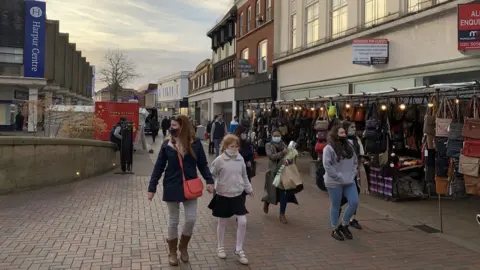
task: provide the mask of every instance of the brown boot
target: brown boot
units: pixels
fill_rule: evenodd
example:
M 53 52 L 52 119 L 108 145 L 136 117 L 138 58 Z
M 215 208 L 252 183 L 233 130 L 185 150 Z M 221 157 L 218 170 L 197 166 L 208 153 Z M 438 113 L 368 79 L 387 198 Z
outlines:
M 280 222 L 284 224 L 287 224 L 288 222 L 285 216 L 286 215 L 280 215 L 279 218 Z
M 168 256 L 169 264 L 172 266 L 178 266 L 179 263 L 177 255 L 177 252 L 178 238 L 174 238 L 176 239 L 167 240 L 168 246 Z
M 269 210 L 269 203 L 268 202 L 264 202 L 263 210 L 265 214 L 268 214 Z
M 180 257 L 181 261 L 186 263 L 189 261 L 188 246 L 191 236 L 188 236 L 182 235 L 180 241 L 178 248 L 180 252 Z

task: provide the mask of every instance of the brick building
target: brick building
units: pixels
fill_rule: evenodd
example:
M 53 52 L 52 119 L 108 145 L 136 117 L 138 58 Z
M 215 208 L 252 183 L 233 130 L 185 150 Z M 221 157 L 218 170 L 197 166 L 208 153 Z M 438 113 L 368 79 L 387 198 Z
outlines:
M 237 115 L 241 118 L 246 118 L 246 110 L 253 102 L 268 107 L 271 102 L 276 99 L 276 88 L 275 71 L 272 65 L 274 46 L 274 0 L 237 0 L 235 3 L 237 7 L 237 22 L 236 35 L 237 39 L 236 54 L 238 61 L 238 67 L 236 76 L 235 99 L 237 103 Z

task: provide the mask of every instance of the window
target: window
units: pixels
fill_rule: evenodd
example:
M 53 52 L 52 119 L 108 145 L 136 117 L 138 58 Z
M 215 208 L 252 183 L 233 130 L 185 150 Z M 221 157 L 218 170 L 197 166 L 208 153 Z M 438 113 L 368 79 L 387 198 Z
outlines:
M 248 60 L 249 58 L 249 49 L 247 48 L 241 51 L 241 59 L 243 59 Z M 249 76 L 249 73 L 240 73 L 241 77 L 245 77 Z
M 267 71 L 267 40 L 263 40 L 265 41 L 260 42 L 258 48 L 258 73 L 262 73 Z
M 244 19 L 244 15 L 243 11 L 240 15 L 239 22 L 239 36 L 243 36 L 243 31 Z
M 385 18 L 386 14 L 386 0 L 365 0 L 365 26 L 369 27 L 382 22 L 382 19 Z
M 292 14 L 294 15 L 291 15 L 291 47 L 292 49 L 296 49 L 297 47 L 297 18 L 296 14 Z
M 272 18 L 272 13 L 271 0 L 265 0 L 265 21 L 267 22 L 271 20 Z
M 307 7 L 306 10 L 307 15 L 306 18 L 306 42 L 307 46 L 315 45 L 315 44 L 319 39 L 319 6 L 318 2 L 314 4 Z
M 416 12 L 420 10 L 421 8 L 421 4 L 422 0 L 408 0 L 408 11 L 409 13 L 414 12 Z
M 260 3 L 260 1 L 258 0 L 256 2 L 255 12 L 256 16 L 256 27 L 260 26 L 261 25 L 261 21 L 259 20 L 261 8 Z
M 331 22 L 332 28 L 332 38 L 337 38 L 344 35 L 347 29 L 348 25 L 348 11 L 347 0 L 332 0 Z
M 250 32 L 251 28 L 251 18 L 252 20 L 251 15 L 252 17 L 251 11 L 251 7 L 248 7 L 247 14 L 247 33 Z

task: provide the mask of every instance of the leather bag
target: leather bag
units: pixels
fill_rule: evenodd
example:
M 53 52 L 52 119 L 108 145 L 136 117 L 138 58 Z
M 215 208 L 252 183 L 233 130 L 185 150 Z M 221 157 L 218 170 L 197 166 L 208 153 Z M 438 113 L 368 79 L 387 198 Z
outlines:
M 328 130 L 329 123 L 328 118 L 328 117 L 326 114 L 325 110 L 321 111 L 320 112 L 320 113 L 314 124 L 314 129 L 317 131 L 324 130 Z
M 437 137 L 448 137 L 448 128 L 450 125 L 452 121 L 452 117 L 453 113 L 451 105 L 449 100 L 445 98 L 443 98 L 438 110 L 437 115 L 435 122 L 436 124 L 436 128 L 435 132 Z
M 363 122 L 365 119 L 365 108 L 362 106 L 358 106 L 355 111 L 354 117 L 354 121 L 357 122 Z
M 193 179 L 186 180 L 184 174 L 183 159 L 178 149 L 176 149 L 181 169 L 182 178 L 183 182 L 184 194 L 185 199 L 189 200 L 194 199 L 200 198 L 203 194 L 203 190 L 204 188 L 202 180 L 198 177 Z
M 479 177 L 480 171 L 480 158 L 476 158 L 468 157 L 464 155 L 460 155 L 459 164 L 459 172 L 465 175 L 476 177 Z
M 470 102 L 468 107 L 467 118 L 465 118 L 462 133 L 463 136 L 469 138 L 480 140 L 480 121 L 479 116 L 480 112 L 480 104 L 478 103 L 478 99 L 475 95 Z
M 465 138 L 464 145 L 463 144 L 462 154 L 466 156 L 480 158 L 480 140 L 473 139 L 469 138 Z
M 464 175 L 464 177 L 466 193 L 471 195 L 480 196 L 480 177 L 474 177 L 466 175 Z

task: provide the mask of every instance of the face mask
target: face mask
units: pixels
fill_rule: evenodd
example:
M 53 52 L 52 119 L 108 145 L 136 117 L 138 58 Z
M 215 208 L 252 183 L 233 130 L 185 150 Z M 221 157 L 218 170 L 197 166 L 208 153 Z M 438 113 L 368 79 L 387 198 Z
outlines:
M 348 138 L 343 136 L 339 136 L 339 140 L 342 142 L 348 141 L 347 140 Z
M 272 142 L 273 142 L 277 143 L 281 141 L 281 137 L 272 137 Z
M 170 135 L 174 137 L 178 136 L 178 129 L 172 129 L 172 127 L 169 131 Z
M 233 156 L 231 157 L 238 155 L 239 151 L 238 153 L 238 150 L 226 149 L 225 152 L 228 156 Z
M 348 134 L 348 136 L 355 136 L 355 131 L 349 131 Z
M 246 140 L 247 139 L 247 135 L 244 133 L 242 133 L 241 136 L 240 136 L 242 140 Z

